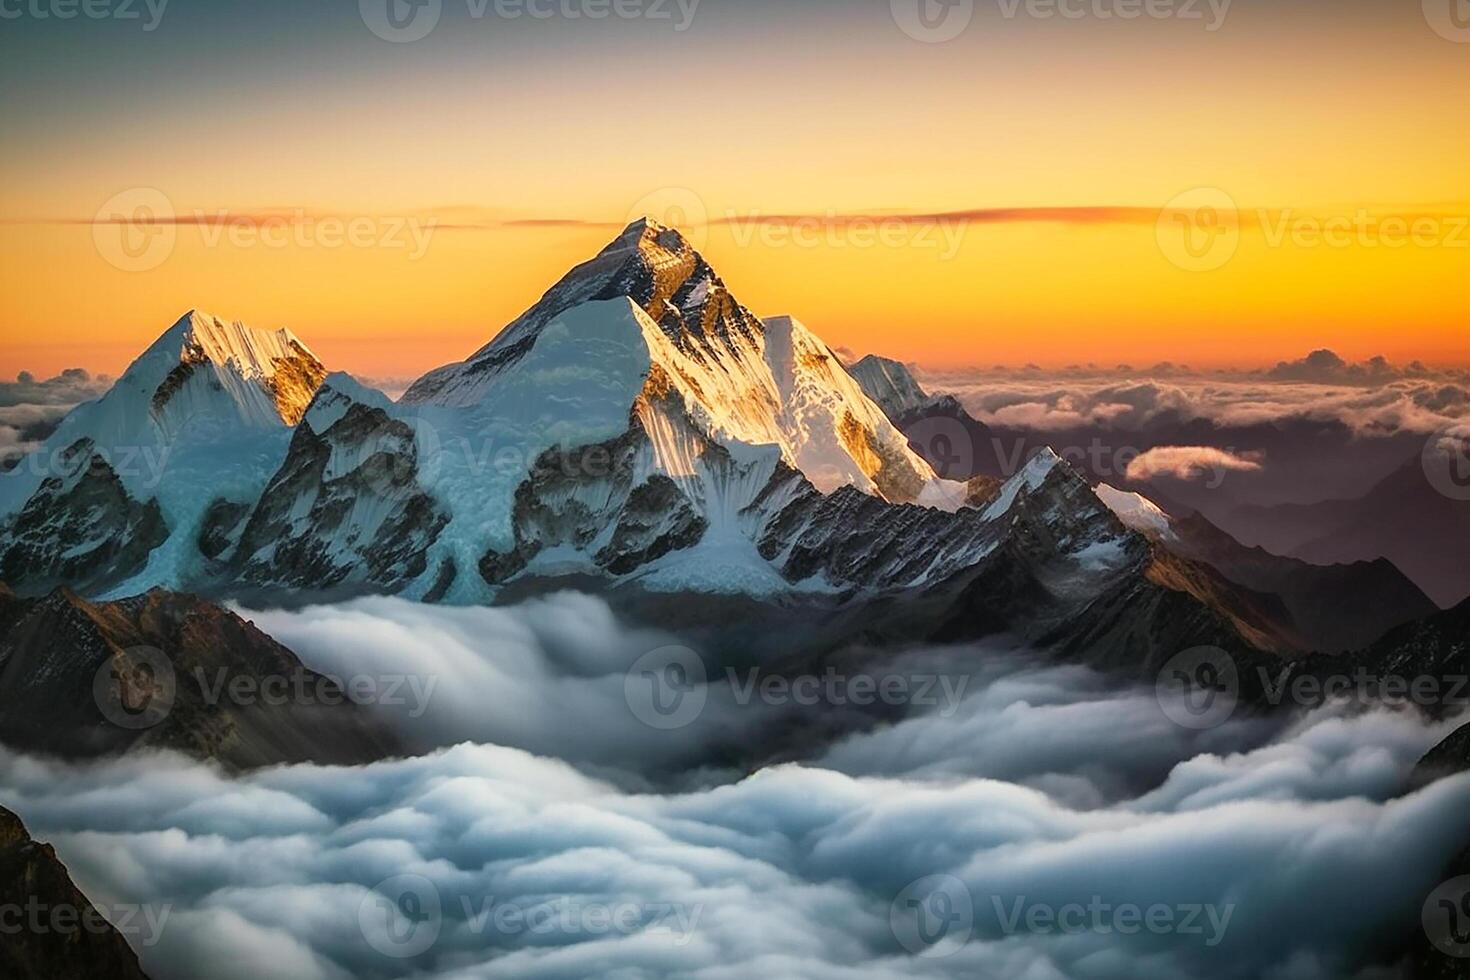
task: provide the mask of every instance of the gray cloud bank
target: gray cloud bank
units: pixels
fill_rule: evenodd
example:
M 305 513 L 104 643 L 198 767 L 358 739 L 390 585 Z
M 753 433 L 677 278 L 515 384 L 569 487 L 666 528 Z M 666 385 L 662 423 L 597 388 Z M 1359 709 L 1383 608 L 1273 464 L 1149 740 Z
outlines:
M 82 368 L 70 368 L 49 379 L 39 379 L 31 372 L 21 370 L 14 381 L 0 381 L 0 458 L 11 458 L 35 450 L 70 410 L 81 403 L 102 396 L 113 382 L 108 375 L 94 376 Z

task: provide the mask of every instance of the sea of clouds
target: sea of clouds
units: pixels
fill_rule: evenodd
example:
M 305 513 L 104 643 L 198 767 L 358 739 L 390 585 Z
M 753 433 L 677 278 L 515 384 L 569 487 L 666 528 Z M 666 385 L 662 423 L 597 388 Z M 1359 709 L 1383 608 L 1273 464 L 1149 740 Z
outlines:
M 30 372 L 21 371 L 13 381 L 0 381 L 0 463 L 35 450 L 68 412 L 80 403 L 102 396 L 113 382 L 108 375 L 94 376 L 82 368 L 70 368 L 49 379 L 40 379 Z
M 1130 376 L 1117 374 L 1016 372 L 1000 375 L 989 373 L 936 373 L 925 376 L 925 386 L 957 395 L 976 418 L 991 425 L 1044 432 L 1096 427 L 1119 431 L 1145 431 L 1160 422 L 1206 421 L 1224 429 L 1298 420 L 1319 423 L 1338 423 L 1359 436 L 1427 435 L 1459 424 L 1470 418 L 1470 382 L 1461 376 L 1396 376 L 1358 384 L 1342 380 L 1231 374 Z
M 248 613 L 318 671 L 412 671 L 437 679 L 427 705 L 382 706 L 385 716 L 434 750 L 419 757 L 354 768 L 289 766 L 238 777 L 168 754 L 76 766 L 0 752 L 0 796 L 57 850 L 85 891 L 105 908 L 144 906 L 142 933 L 130 935 L 154 978 L 243 978 L 706 977 L 1256 978 L 1337 980 L 1358 972 L 1365 949 L 1411 936 L 1450 858 L 1464 846 L 1470 776 L 1408 793 L 1414 763 L 1452 728 L 1399 713 L 1326 709 L 1279 720 L 1243 716 L 1201 732 L 1172 724 L 1151 688 L 1121 687 L 1083 668 L 1043 663 L 1021 651 L 975 646 L 909 651 L 887 662 L 906 673 L 945 669 L 965 678 L 964 696 L 811 744 L 801 759 L 751 773 L 699 763 L 708 751 L 815 708 L 737 703 L 729 690 L 711 691 L 706 712 L 687 727 L 661 732 L 642 723 L 626 698 L 626 670 L 667 635 L 624 628 L 601 600 L 566 594 L 507 609 L 439 609 L 383 598 L 289 612 Z M 693 767 L 671 785 L 669 767 Z

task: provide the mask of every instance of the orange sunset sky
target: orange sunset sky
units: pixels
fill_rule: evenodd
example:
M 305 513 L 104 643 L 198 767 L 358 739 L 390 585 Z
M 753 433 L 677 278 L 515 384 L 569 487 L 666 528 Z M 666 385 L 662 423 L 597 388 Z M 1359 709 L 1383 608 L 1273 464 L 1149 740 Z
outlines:
M 423 40 L 392 44 L 372 34 L 353 5 L 177 3 L 150 32 L 134 24 L 24 18 L 0 22 L 0 374 L 78 366 L 115 373 L 187 308 L 296 331 L 335 369 L 404 378 L 469 354 L 640 211 L 683 225 L 743 303 L 762 315 L 795 314 L 832 344 L 936 365 L 1188 362 L 1197 366 L 1258 366 L 1329 346 L 1346 357 L 1470 365 L 1470 40 L 1437 30 L 1419 0 L 1356 3 L 1235 1 L 1216 30 L 1191 18 L 1102 18 L 1091 4 L 1080 17 L 1039 17 L 997 1 L 976 3 L 969 27 L 942 44 L 906 35 L 889 1 L 788 3 L 704 0 L 684 26 L 657 18 L 477 17 L 445 0 L 442 23 Z M 167 236 L 167 249 L 134 271 L 116 243 L 139 213 L 176 221 L 141 229 Z

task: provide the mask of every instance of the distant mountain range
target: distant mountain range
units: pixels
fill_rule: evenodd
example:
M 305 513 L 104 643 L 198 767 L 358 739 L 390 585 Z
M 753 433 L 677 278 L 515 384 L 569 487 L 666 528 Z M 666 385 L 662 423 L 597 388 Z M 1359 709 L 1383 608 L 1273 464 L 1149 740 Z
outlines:
M 758 319 L 676 230 L 636 221 L 467 360 L 425 374 L 397 402 L 325 367 L 289 330 L 263 331 L 194 311 L 166 330 L 101 399 L 73 410 L 40 451 L 0 478 L 0 575 L 24 598 L 67 586 L 84 595 L 115 599 L 157 588 L 289 602 L 383 592 L 431 602 L 480 603 L 562 582 L 625 594 L 731 596 L 809 607 L 836 623 L 868 618 L 853 611 L 904 595 L 932 615 L 913 630 L 953 636 L 1003 631 L 1058 645 L 1090 636 L 1094 661 L 1148 661 L 1128 646 L 1199 633 L 1273 651 L 1358 648 L 1434 607 L 1386 561 L 1324 569 L 1245 548 L 1198 515 L 1153 513 L 1140 524 L 1138 505 L 1094 493 L 1089 478 L 1039 445 L 1004 471 L 955 454 L 990 436 L 952 397 L 930 397 L 902 364 L 872 356 L 846 369 L 829 347 L 793 318 Z
M 1342 546 L 1334 562 L 1311 562 L 1246 546 L 1199 514 L 1186 509 L 1177 517 L 1143 494 L 1097 482 L 1097 494 L 1129 528 L 1148 538 L 1166 558 L 1155 566 L 1155 577 L 1195 596 L 1231 620 L 1243 636 L 1262 649 L 1338 652 L 1365 648 L 1395 626 L 1432 614 L 1439 607 L 1389 559 L 1357 557 L 1372 548 Z M 985 475 L 997 459 L 973 451 L 996 437 L 992 429 L 972 418 L 954 397 L 929 395 L 901 363 L 870 356 L 851 368 L 872 399 L 894 405 L 896 423 L 911 437 L 913 447 L 939 469 L 958 460 L 962 467 L 951 476 Z M 1460 521 L 1470 517 L 1469 509 L 1433 493 L 1415 459 L 1416 481 L 1403 477 L 1422 496 L 1426 490 L 1436 498 L 1425 503 L 1431 520 L 1453 509 Z M 1357 536 L 1358 543 L 1375 532 L 1365 531 Z M 961 455 L 953 448 L 959 443 L 966 447 Z
M 263 331 L 194 311 L 167 329 L 99 400 L 77 407 L 36 452 L 0 477 L 0 632 L 0 742 L 22 751 L 83 759 L 142 749 L 171 749 L 236 770 L 300 761 L 350 765 L 419 750 L 372 710 L 350 703 L 248 702 L 207 696 L 207 682 L 293 677 L 334 693 L 334 684 L 218 601 L 299 604 L 370 593 L 453 605 L 505 602 L 563 587 L 602 593 L 623 614 L 690 635 L 711 632 L 716 659 L 732 654 L 794 672 L 913 646 L 995 636 L 1150 684 L 1167 660 L 1196 646 L 1223 646 L 1245 665 L 1313 675 L 1359 666 L 1406 676 L 1464 674 L 1468 602 L 1443 613 L 1401 568 L 1452 588 L 1464 559 L 1448 545 L 1415 553 L 1410 542 L 1464 534 L 1464 508 L 1427 492 L 1408 465 L 1360 500 L 1239 512 L 1260 538 L 1244 537 L 1150 486 L 1106 481 L 1028 439 L 1008 458 L 983 451 L 997 436 L 951 396 L 929 394 L 902 364 L 874 355 L 846 368 L 828 346 L 794 318 L 756 318 L 677 231 L 639 220 L 470 357 L 420 377 L 397 402 L 326 366 L 289 330 Z M 813 731 L 773 729 L 717 760 L 730 767 L 798 757 L 856 722 L 819 719 Z M 100 975 L 141 976 L 125 943 L 101 935 L 91 949 L 0 952 L 23 976 L 33 955 Z M 0 811 L 0 864 L 65 893 L 66 872 Z M 1424 759 L 1424 778 L 1470 765 L 1464 729 Z M 1253 710 L 1271 710 L 1258 687 L 1241 691 Z M 1289 539 L 1291 558 L 1250 545 Z

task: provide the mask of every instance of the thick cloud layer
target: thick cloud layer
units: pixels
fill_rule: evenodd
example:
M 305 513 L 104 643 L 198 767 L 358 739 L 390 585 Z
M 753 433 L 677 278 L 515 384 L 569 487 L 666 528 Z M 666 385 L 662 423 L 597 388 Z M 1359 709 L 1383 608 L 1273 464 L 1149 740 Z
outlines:
M 1463 378 L 1384 376 L 1375 383 L 1311 380 L 1290 373 L 1287 380 L 1236 375 L 1170 376 L 1165 380 L 1125 380 L 1115 376 L 1056 375 L 1010 376 L 945 374 L 926 378 L 926 386 L 957 394 L 975 418 L 994 426 L 1052 432 L 1094 427 L 1106 430 L 1146 432 L 1155 425 L 1203 420 L 1224 429 L 1290 421 L 1337 423 L 1362 436 L 1433 433 L 1470 416 L 1470 382 Z
M 55 844 L 79 880 L 103 904 L 146 903 L 164 926 L 139 944 L 146 969 L 162 980 L 195 976 L 204 963 L 213 977 L 425 977 L 740 976 L 1314 977 L 1341 978 L 1372 939 L 1409 934 L 1447 859 L 1462 844 L 1470 778 L 1442 782 L 1415 796 L 1386 802 L 1362 795 L 1368 769 L 1393 767 L 1402 731 L 1390 720 L 1373 717 L 1308 725 L 1275 745 L 1238 757 L 1206 757 L 1179 768 L 1158 791 L 1129 805 L 1079 811 L 1033 789 L 999 781 L 854 778 L 814 767 L 783 766 L 734 784 L 675 796 L 627 795 L 556 762 L 509 749 L 466 745 L 420 759 L 346 770 L 294 767 L 233 781 L 175 758 L 155 757 L 78 770 L 0 755 L 5 798 Z M 967 901 L 962 944 L 924 946 L 906 926 L 906 898 L 935 877 Z M 1154 909 L 1168 928 L 1128 933 L 1112 909 Z M 1033 917 L 1036 909 L 1096 909 L 1063 928 Z M 419 950 L 413 925 L 433 932 L 433 944 Z
M 967 696 L 815 749 L 815 758 L 670 792 L 633 789 L 518 748 L 466 742 L 419 758 L 350 769 L 292 766 L 235 779 L 172 755 L 76 767 L 0 753 L 0 797 L 56 847 L 85 890 L 106 908 L 143 903 L 159 928 L 130 935 L 152 976 L 352 978 L 624 977 L 794 977 L 1257 978 L 1332 980 L 1353 975 L 1370 948 L 1410 936 L 1449 859 L 1464 846 L 1470 778 L 1455 778 L 1403 797 L 1414 762 L 1450 729 L 1402 714 L 1326 711 L 1273 721 L 1241 718 L 1199 733 L 1172 726 L 1152 690 L 1121 688 L 1080 667 L 1036 666 L 1019 653 L 947 648 L 902 657 L 904 671 L 966 663 Z M 267 617 L 312 666 L 388 667 L 387 650 L 438 675 L 440 691 L 416 719 L 397 708 L 401 722 L 440 739 L 482 732 L 592 757 L 621 769 L 680 757 L 712 735 L 708 728 L 634 732 L 620 676 L 639 649 L 667 638 L 621 629 L 597 600 L 565 596 L 508 610 L 444 610 L 379 600 Z M 744 706 L 748 720 L 717 707 L 714 723 L 754 738 L 769 708 Z M 628 740 L 598 755 L 595 740 Z
M 15 381 L 0 381 L 0 465 L 36 449 L 68 412 L 78 404 L 101 396 L 113 382 L 107 375 L 93 376 L 82 368 L 71 368 L 50 379 L 37 379 L 31 372 L 21 371 Z
M 665 652 L 698 659 L 671 634 L 622 626 L 604 600 L 579 593 L 560 593 L 512 607 L 442 608 L 395 598 L 371 598 L 295 611 L 239 611 L 299 655 L 310 668 L 341 678 L 408 679 L 395 703 L 375 705 L 423 751 L 473 741 L 520 748 L 594 769 L 624 786 L 638 784 L 651 773 L 669 776 L 700 764 L 719 745 L 737 743 L 783 711 L 756 699 L 739 700 L 729 675 L 710 665 L 708 690 L 700 712 L 673 738 L 649 724 L 629 705 L 627 685 L 630 669 L 643 658 Z

